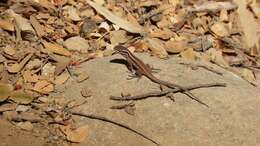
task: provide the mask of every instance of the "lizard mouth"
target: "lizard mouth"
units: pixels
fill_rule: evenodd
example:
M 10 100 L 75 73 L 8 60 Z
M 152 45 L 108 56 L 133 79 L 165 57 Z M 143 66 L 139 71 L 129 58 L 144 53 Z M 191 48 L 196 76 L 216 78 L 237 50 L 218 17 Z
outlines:
M 112 53 L 112 55 L 117 54 L 120 52 L 118 50 L 114 50 Z

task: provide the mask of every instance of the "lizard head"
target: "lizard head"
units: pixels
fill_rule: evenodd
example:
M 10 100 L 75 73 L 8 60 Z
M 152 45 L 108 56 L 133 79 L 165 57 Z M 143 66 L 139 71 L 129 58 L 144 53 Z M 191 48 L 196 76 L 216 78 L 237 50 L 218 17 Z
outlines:
M 127 57 L 129 55 L 129 51 L 126 47 L 119 45 L 115 46 L 114 49 L 115 53 L 118 53 L 125 57 Z

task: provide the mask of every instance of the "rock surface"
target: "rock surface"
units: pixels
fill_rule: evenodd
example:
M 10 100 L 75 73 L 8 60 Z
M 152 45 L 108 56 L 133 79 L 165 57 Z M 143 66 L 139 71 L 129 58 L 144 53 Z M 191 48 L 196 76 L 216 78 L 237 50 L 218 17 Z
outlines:
M 149 81 L 146 77 L 142 77 L 138 82 L 137 79 L 129 80 L 126 79 L 129 74 L 125 65 L 117 63 L 112 63 L 111 60 L 123 58 L 117 54 L 111 57 L 96 59 L 85 63 L 79 68 L 83 70 L 91 77 L 82 83 L 78 83 L 74 80 L 67 81 L 66 90 L 64 96 L 73 99 L 82 98 L 80 92 L 83 88 L 87 88 L 93 92 L 93 96 L 89 98 L 87 103 L 77 108 L 79 111 L 105 116 L 118 122 L 123 123 L 153 139 L 158 142 L 163 146 L 211 146 L 221 146 L 226 145 L 230 146 L 245 145 L 251 145 L 253 146 L 260 145 L 260 131 L 259 127 L 260 119 L 260 98 L 259 91 L 248 83 L 237 76 L 214 65 L 210 65 L 223 72 L 223 76 L 218 75 L 201 68 L 197 70 L 193 70 L 189 67 L 176 63 L 183 60 L 174 57 L 168 60 L 162 60 L 142 54 L 139 57 L 153 67 L 162 70 L 154 76 L 164 80 L 172 81 L 183 86 L 201 83 L 223 82 L 227 83 L 227 87 L 218 87 L 198 89 L 191 91 L 211 107 L 207 108 L 180 93 L 175 94 L 175 102 L 165 97 L 155 98 L 151 98 L 135 102 L 136 110 L 134 116 L 128 115 L 122 110 L 113 110 L 109 107 L 120 103 L 117 101 L 113 101 L 109 99 L 110 94 L 119 96 L 121 92 L 125 93 L 138 94 L 150 91 L 159 90 L 159 86 Z M 154 145 L 151 142 L 127 130 L 111 124 L 81 117 L 77 118 L 81 123 L 89 125 L 89 137 L 79 145 L 108 146 L 133 146 L 135 145 L 148 146 Z

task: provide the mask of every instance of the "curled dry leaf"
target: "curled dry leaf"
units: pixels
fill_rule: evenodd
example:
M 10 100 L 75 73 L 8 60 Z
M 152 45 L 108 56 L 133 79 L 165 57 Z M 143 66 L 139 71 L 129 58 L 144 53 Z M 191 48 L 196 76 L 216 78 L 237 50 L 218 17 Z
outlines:
M 33 53 L 31 53 L 25 57 L 19 64 L 17 63 L 8 64 L 7 61 L 5 65 L 8 71 L 8 72 L 12 73 L 16 73 L 19 72 L 30 59 L 32 57 Z M 11 63 L 10 61 L 9 63 Z
M 47 50 L 54 53 L 61 55 L 67 56 L 71 56 L 71 54 L 67 49 L 63 48 L 64 47 L 58 44 L 51 43 L 45 42 L 43 42 L 44 45 Z
M 72 142 L 81 142 L 86 139 L 88 133 L 88 129 L 89 129 L 87 125 L 80 127 L 75 130 L 72 130 L 70 126 L 64 126 L 60 128 L 62 132 L 66 135 L 67 140 L 71 141 Z
M 32 97 L 32 96 L 28 94 L 23 91 L 19 90 L 15 91 L 13 91 L 10 96 L 10 99 L 17 103 L 22 104 L 27 104 L 31 103 L 34 99 L 34 97 Z
M 16 49 L 8 45 L 8 46 L 5 47 L 4 50 L 5 53 L 11 56 L 15 55 L 16 51 Z
M 139 33 L 144 34 L 146 33 L 143 28 L 139 25 L 136 25 L 131 23 L 126 20 L 123 19 L 112 13 L 112 12 L 98 4 L 92 1 L 88 0 L 85 1 L 99 13 L 105 17 L 106 18 L 113 23 L 126 30 L 133 33 Z
M 99 30 L 100 30 L 108 32 L 110 31 L 110 27 L 108 23 L 107 22 L 103 22 L 98 26 Z
M 14 87 L 12 85 L 8 84 L 0 83 L 0 102 L 2 102 L 6 100 L 10 95 L 11 93 L 14 89 Z
M 54 89 L 53 83 L 52 85 L 50 82 L 49 82 L 45 80 L 44 80 L 37 82 L 33 88 L 33 90 L 39 92 L 40 93 L 47 94 L 53 91 Z

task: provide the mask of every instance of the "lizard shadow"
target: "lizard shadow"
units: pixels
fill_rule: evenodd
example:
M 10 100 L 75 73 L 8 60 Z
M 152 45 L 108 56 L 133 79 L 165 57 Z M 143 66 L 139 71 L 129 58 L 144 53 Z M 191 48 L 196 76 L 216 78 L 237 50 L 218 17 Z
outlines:
M 111 62 L 109 63 L 121 64 L 126 65 L 124 66 L 128 67 L 128 62 L 124 59 L 113 59 L 109 61 Z
M 131 80 L 137 78 L 138 80 L 136 81 L 139 81 L 140 77 L 141 76 L 138 76 L 136 72 L 135 73 L 136 68 L 132 68 L 135 70 L 131 70 L 131 68 L 128 63 L 127 60 L 123 59 L 117 59 L 119 58 L 110 60 L 110 64 L 111 63 L 121 64 L 127 67 L 127 73 L 130 73 L 129 78 L 127 78 L 127 80 Z

